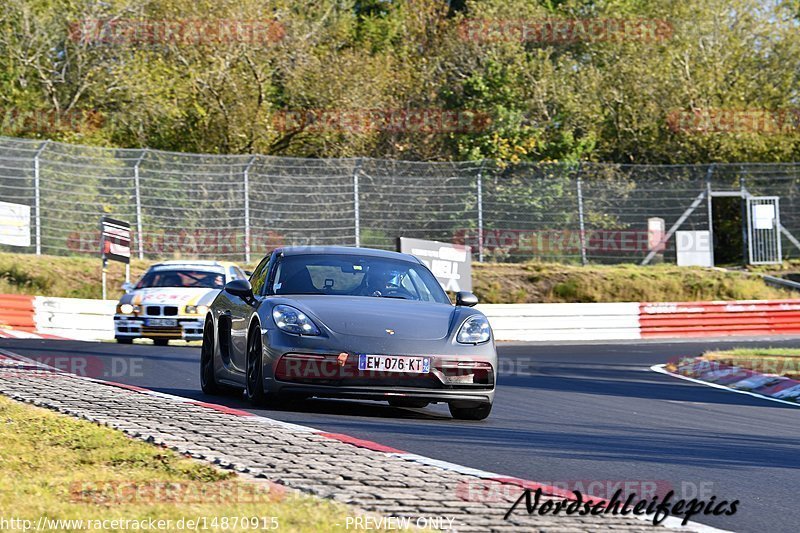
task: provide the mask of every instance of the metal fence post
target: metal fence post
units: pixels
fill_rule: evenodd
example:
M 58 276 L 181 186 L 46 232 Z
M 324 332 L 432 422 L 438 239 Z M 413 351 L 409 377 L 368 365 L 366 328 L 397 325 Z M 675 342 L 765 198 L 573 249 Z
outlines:
M 713 196 L 712 177 L 715 166 L 713 162 L 709 167 L 706 176 L 706 186 L 708 219 L 709 235 L 709 242 L 711 253 L 711 264 L 713 267 L 715 263 L 714 254 L 714 240 L 713 217 Z
M 250 207 L 249 192 L 250 188 L 249 183 L 249 172 L 251 167 L 255 161 L 257 156 L 252 156 L 246 166 L 243 173 L 243 184 L 244 206 L 244 218 L 245 240 L 244 246 L 245 250 L 245 263 L 249 264 L 251 260 L 251 236 L 250 213 Z
M 35 224 L 36 228 L 35 233 L 35 243 L 36 255 L 41 255 L 41 206 L 40 169 L 40 156 L 50 142 L 49 140 L 46 140 L 36 151 L 34 159 L 34 191 L 35 197 L 34 201 L 35 207 Z
M 749 213 L 747 202 L 747 191 L 746 187 L 743 167 L 740 166 L 740 173 L 739 180 L 740 192 L 742 200 L 742 205 L 741 209 L 742 215 L 743 260 L 744 265 L 749 264 L 752 256 L 750 252 L 750 237 L 748 233 L 749 229 L 748 221 Z
M 359 177 L 358 177 L 362 163 L 362 159 L 360 157 L 356 162 L 353 174 L 354 207 L 354 220 L 355 242 L 355 247 L 360 247 L 360 210 L 359 187 Z
M 145 148 L 135 163 L 134 168 L 134 177 L 135 199 L 136 210 L 137 230 L 137 243 L 138 257 L 141 261 L 144 257 L 143 236 L 142 207 L 140 181 L 140 175 L 139 171 L 140 165 L 147 153 L 148 148 Z
M 581 252 L 581 264 L 584 265 L 588 264 L 587 257 L 585 231 L 584 208 L 582 186 L 582 177 L 581 173 L 582 167 L 582 162 L 579 162 L 577 170 L 577 179 L 576 183 L 578 204 L 579 226 L 579 232 Z
M 484 262 L 484 251 L 483 244 L 484 240 L 483 235 L 483 199 L 482 176 L 485 160 L 481 162 L 481 164 L 477 176 L 477 214 L 478 218 L 477 222 L 478 228 L 478 246 L 479 262 Z

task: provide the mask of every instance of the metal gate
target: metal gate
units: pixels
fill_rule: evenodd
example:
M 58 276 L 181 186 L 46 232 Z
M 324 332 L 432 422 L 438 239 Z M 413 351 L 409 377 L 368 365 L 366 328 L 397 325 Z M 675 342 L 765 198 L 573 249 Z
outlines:
M 779 208 L 779 196 L 748 196 L 746 198 L 747 206 L 748 250 L 750 264 L 773 264 L 782 262 L 780 213 Z

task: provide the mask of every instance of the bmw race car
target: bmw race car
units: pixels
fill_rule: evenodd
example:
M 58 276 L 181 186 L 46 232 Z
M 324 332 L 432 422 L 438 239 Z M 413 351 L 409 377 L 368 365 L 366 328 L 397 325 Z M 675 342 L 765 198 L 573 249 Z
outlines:
M 481 312 L 472 308 L 478 300 L 469 292 L 458 292 L 455 306 L 427 267 L 415 256 L 379 250 L 342 247 L 290 247 L 277 250 L 263 259 L 248 280 L 239 279 L 229 282 L 211 304 L 204 325 L 201 358 L 201 384 L 203 392 L 213 394 L 228 386 L 243 389 L 250 401 L 257 405 L 294 397 L 327 397 L 381 400 L 400 407 L 424 407 L 430 403 L 446 402 L 454 418 L 480 420 L 490 414 L 495 391 L 497 356 L 490 324 Z
M 245 272 L 233 263 L 206 261 L 168 261 L 152 265 L 135 285 L 127 284 L 123 286 L 127 293 L 119 300 L 114 318 L 115 336 L 118 342 L 128 344 L 136 338 L 150 338 L 158 345 L 166 345 L 170 339 L 201 340 L 204 320 L 210 304 L 228 282 L 247 279 Z

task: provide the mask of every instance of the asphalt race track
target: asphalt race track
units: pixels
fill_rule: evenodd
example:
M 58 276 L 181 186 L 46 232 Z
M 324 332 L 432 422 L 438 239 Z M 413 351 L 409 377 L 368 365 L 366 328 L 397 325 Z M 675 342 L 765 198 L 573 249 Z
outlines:
M 740 500 L 739 512 L 733 517 L 695 517 L 698 522 L 734 531 L 797 531 L 800 511 L 792 495 L 800 469 L 800 408 L 707 387 L 655 373 L 649 367 L 679 355 L 697 355 L 707 348 L 741 346 L 796 346 L 799 341 L 739 342 L 635 343 L 575 345 L 500 345 L 501 375 L 495 407 L 489 419 L 482 422 L 456 422 L 449 417 L 445 405 L 416 410 L 392 408 L 382 403 L 310 400 L 282 410 L 254 410 L 265 416 L 370 440 L 422 455 L 538 482 L 578 484 L 580 480 L 641 483 L 655 482 L 662 493 L 671 488 L 683 496 Z M 199 391 L 198 372 L 199 348 L 56 341 L 0 339 L 0 348 L 61 367 L 65 358 L 76 359 L 89 370 L 103 368 L 107 379 L 137 385 L 168 393 L 248 409 L 248 404 L 235 395 L 208 399 Z

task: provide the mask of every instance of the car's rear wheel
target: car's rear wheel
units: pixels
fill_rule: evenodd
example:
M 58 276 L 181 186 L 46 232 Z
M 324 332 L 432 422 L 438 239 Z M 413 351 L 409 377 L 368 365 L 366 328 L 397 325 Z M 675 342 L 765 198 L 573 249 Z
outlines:
M 133 338 L 129 337 L 116 337 L 116 339 L 117 343 L 122 344 L 132 344 L 133 342 Z
M 245 393 L 248 399 L 253 405 L 262 406 L 266 400 L 266 394 L 264 388 L 262 356 L 262 342 L 260 333 L 258 328 L 253 328 L 248 336 L 247 343 L 246 374 L 246 386 Z
M 157 339 L 153 339 L 154 345 L 159 346 L 167 346 L 169 341 L 169 339 L 159 338 L 155 338 Z
M 456 406 L 451 403 L 448 407 L 453 418 L 463 420 L 482 420 L 488 417 L 492 408 L 492 403 L 484 403 L 471 406 Z
M 410 398 L 392 398 L 388 400 L 389 404 L 394 407 L 409 408 L 423 408 L 429 405 L 428 401 Z
M 215 379 L 214 354 L 214 338 L 213 325 L 211 320 L 206 320 L 203 333 L 203 338 L 201 352 L 201 370 L 200 374 L 202 391 L 207 394 L 219 394 L 220 388 Z

